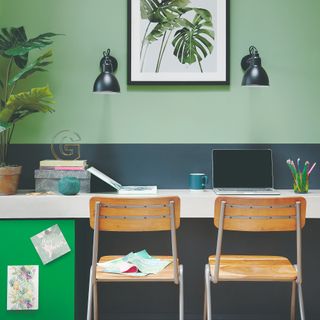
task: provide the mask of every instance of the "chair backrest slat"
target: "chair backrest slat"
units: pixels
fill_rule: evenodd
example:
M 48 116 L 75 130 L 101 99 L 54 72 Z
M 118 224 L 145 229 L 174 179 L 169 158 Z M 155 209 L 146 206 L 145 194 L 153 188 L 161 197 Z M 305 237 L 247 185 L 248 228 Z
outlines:
M 138 198 L 108 197 L 94 197 L 90 199 L 90 226 L 94 229 L 95 203 L 100 202 L 99 229 L 101 231 L 123 231 L 127 232 L 148 231 L 167 231 L 171 229 L 170 222 L 170 201 L 174 204 L 174 212 L 175 224 L 176 230 L 180 225 L 180 201 L 179 197 L 156 197 Z
M 306 214 L 306 200 L 302 197 L 277 197 L 271 198 L 227 197 L 218 197 L 215 202 L 214 225 L 219 229 L 220 213 L 221 202 L 225 202 L 223 230 L 240 231 L 254 231 L 258 232 L 281 231 L 296 231 L 296 203 L 300 201 L 301 211 L 301 228 L 303 228 L 305 224 Z

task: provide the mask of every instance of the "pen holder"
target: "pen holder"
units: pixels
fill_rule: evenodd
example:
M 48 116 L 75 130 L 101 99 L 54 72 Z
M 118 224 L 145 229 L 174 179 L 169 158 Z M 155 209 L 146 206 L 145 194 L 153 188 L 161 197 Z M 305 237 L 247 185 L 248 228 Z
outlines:
M 290 170 L 293 180 L 293 186 L 294 192 L 299 193 L 308 193 L 309 189 L 309 177 L 316 164 L 315 162 L 310 168 L 309 165 L 310 165 L 309 161 L 305 161 L 304 165 L 302 166 L 300 170 L 300 158 L 298 158 L 296 164 L 290 159 L 287 160 L 287 164 Z
M 309 189 L 309 178 L 308 176 L 304 178 L 303 179 L 302 174 L 300 174 L 300 177 L 296 177 L 298 178 L 294 180 L 293 187 L 295 193 L 308 193 Z

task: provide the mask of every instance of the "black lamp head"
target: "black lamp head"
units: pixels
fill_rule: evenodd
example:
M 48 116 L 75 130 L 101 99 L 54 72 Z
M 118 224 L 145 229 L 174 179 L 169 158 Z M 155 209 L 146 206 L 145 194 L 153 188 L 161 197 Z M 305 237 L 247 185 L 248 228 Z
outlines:
M 95 81 L 93 88 L 93 92 L 98 93 L 108 94 L 113 93 L 120 93 L 120 87 L 118 81 L 114 75 L 113 74 L 116 70 L 118 66 L 117 60 L 114 57 L 110 56 L 110 49 L 107 49 L 109 50 L 103 52 L 103 56 L 100 62 L 101 73 L 100 74 Z
M 254 46 L 250 46 L 249 50 L 249 54 L 242 58 L 241 62 L 241 66 L 242 68 L 245 72 L 242 81 L 242 86 L 269 86 L 269 79 L 267 74 L 261 64 L 261 59 L 259 55 L 258 51 Z

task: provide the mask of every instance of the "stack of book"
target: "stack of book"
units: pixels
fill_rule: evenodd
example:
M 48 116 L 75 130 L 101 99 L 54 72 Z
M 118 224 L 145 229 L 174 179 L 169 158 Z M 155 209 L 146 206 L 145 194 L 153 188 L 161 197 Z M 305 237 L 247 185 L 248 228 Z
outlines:
M 50 191 L 54 192 L 58 192 L 58 184 L 60 179 L 66 177 L 76 177 L 80 182 L 80 192 L 90 192 L 90 182 L 91 174 L 86 170 L 87 166 L 87 160 L 41 160 L 40 163 L 40 168 L 37 170 L 35 170 L 35 192 L 46 192 Z
M 87 164 L 87 160 L 43 160 L 41 161 L 40 162 L 40 170 L 51 170 L 70 171 L 81 171 L 86 170 Z

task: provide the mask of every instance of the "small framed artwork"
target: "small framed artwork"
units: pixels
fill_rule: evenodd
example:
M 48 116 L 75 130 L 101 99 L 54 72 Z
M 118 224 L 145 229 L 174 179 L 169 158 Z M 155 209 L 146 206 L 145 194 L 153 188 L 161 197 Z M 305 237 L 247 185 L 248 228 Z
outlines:
M 13 265 L 7 267 L 7 310 L 38 310 L 39 300 L 39 265 Z
M 188 84 L 192 85 L 201 84 L 229 84 L 229 0 L 128 0 L 128 84 L 174 84 L 181 85 Z
M 70 247 L 66 241 L 62 232 L 57 224 L 37 234 L 30 238 L 43 264 L 46 264 L 57 259 L 58 258 L 71 251 Z

